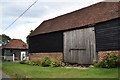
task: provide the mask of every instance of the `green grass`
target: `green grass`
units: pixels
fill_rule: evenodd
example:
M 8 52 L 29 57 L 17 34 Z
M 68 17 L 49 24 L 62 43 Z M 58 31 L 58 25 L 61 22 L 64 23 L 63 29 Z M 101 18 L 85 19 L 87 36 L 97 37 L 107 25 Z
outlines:
M 94 68 L 82 69 L 68 68 L 52 67 L 48 67 L 32 66 L 23 64 L 15 63 L 6 63 L 8 64 L 3 64 L 3 71 L 7 74 L 13 77 L 18 77 L 23 78 L 27 77 L 28 78 L 117 78 L 118 76 L 118 69 L 116 68 L 110 69 Z
M 0 62 L 2 62 L 2 59 L 0 59 Z
M 0 72 L 2 68 L 2 64 L 1 63 L 2 63 L 2 59 L 0 59 L 0 70 Z

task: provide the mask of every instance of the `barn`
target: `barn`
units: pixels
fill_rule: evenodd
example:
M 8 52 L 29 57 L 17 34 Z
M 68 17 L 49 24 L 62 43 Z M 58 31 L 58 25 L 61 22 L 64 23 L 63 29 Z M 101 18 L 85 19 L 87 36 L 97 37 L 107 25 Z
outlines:
M 44 21 L 30 34 L 29 39 L 29 52 L 31 55 L 30 59 L 41 59 L 42 57 L 47 56 L 58 59 L 62 59 L 64 62 L 68 63 L 87 64 L 91 64 L 96 60 L 98 60 L 99 54 L 107 51 L 119 52 L 120 48 L 119 49 L 120 45 L 118 45 L 120 39 L 119 34 L 120 36 L 120 18 L 119 11 L 120 13 L 119 6 L 119 2 L 102 2 L 95 4 L 78 10 L 73 12 L 56 17 L 55 18 Z

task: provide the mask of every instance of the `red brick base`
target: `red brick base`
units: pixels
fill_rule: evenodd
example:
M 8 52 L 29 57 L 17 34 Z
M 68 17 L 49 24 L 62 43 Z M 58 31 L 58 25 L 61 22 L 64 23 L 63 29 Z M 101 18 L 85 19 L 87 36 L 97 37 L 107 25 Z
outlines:
M 41 60 L 45 58 L 46 57 L 48 57 L 53 60 L 59 61 L 63 61 L 63 53 L 61 52 L 53 52 L 51 53 L 30 53 L 29 59 L 32 60 Z M 98 54 L 98 60 L 99 62 L 102 61 L 104 55 L 112 53 L 119 54 L 120 56 L 120 51 L 99 51 Z
M 63 53 L 61 52 L 55 52 L 51 53 L 30 53 L 30 57 L 29 55 L 30 60 L 41 60 L 45 58 L 46 57 L 48 57 L 53 60 L 59 61 L 63 61 Z
M 98 60 L 99 62 L 103 60 L 103 56 L 107 54 L 114 53 L 115 54 L 119 54 L 120 56 L 120 51 L 99 51 L 98 54 Z

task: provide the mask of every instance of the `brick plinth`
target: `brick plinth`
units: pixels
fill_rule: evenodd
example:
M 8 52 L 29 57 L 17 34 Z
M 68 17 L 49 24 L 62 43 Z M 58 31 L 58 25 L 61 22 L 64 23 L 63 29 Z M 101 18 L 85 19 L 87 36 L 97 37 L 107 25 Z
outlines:
M 61 52 L 54 52 L 52 53 L 30 53 L 30 57 L 29 55 L 30 60 L 41 60 L 46 57 L 50 57 L 48 58 L 59 61 L 63 61 L 63 53 Z
M 98 60 L 99 62 L 103 60 L 103 57 L 104 55 L 114 53 L 115 54 L 119 54 L 119 58 L 120 56 L 120 51 L 116 51 L 118 50 L 114 51 L 99 51 L 98 54 Z

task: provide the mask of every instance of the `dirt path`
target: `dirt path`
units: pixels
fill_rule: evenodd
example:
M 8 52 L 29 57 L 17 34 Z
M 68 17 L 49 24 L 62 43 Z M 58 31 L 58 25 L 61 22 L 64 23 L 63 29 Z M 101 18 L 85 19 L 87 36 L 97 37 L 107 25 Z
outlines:
M 0 80 L 4 78 L 11 78 L 9 76 L 4 73 L 0 71 Z
M 2 68 L 0 69 L 0 80 L 4 80 L 5 78 L 11 78 L 9 76 L 2 72 Z M 7 62 L 4 62 L 4 63 L 3 62 L 0 62 L 0 64 L 6 64 Z M 3 79 L 4 78 L 4 79 Z

